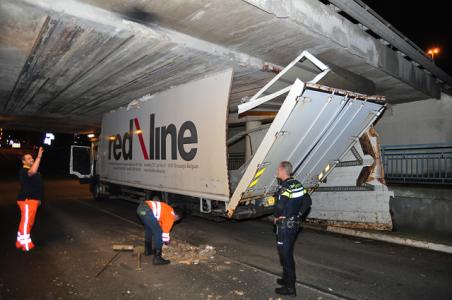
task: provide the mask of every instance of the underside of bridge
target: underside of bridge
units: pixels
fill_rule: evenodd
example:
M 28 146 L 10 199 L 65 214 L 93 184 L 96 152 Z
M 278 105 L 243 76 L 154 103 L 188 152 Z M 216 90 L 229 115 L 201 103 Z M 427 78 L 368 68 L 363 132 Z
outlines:
M 173 1 L 89 0 L 72 1 L 30 0 L 26 1 L 0 0 L 0 127 L 19 129 L 48 130 L 64 132 L 88 132 L 99 130 L 102 114 L 147 94 L 152 94 L 186 82 L 209 73 L 233 67 L 234 73 L 230 101 L 231 120 L 239 123 L 250 118 L 237 119 L 237 106 L 242 100 L 252 96 L 270 80 L 280 68 L 288 63 L 304 50 L 309 51 L 325 62 L 333 64 L 373 82 L 376 94 L 386 96 L 388 103 L 398 103 L 440 97 L 441 90 L 452 84 L 451 78 L 433 66 L 416 60 L 377 36 L 370 29 L 343 16 L 337 6 L 316 0 L 292 1 L 252 0 L 177 0 Z

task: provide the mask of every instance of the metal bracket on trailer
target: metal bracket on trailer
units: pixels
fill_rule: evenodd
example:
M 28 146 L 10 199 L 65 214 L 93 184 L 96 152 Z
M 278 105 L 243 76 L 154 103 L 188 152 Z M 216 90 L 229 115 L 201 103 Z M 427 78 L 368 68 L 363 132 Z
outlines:
M 212 210 L 211 200 L 202 198 L 198 198 L 200 199 L 200 212 L 203 213 L 210 214 Z

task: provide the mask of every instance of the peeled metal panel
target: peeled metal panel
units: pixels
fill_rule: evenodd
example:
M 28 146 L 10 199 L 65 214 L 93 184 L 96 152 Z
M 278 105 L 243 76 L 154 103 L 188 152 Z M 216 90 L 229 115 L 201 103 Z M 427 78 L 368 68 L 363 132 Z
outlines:
M 288 117 L 283 127 L 280 131 L 263 162 L 263 164 L 271 164 L 275 165 L 284 160 L 288 160 L 296 154 L 304 158 L 323 135 L 321 134 L 328 129 L 331 123 L 341 110 L 345 103 L 342 96 L 337 96 L 325 97 L 322 92 L 313 91 L 312 95 L 307 96 L 303 94 L 298 101 L 292 112 Z M 244 197 L 252 196 L 259 193 L 270 192 L 269 188 L 275 182 L 276 168 L 268 167 L 260 177 L 258 184 L 250 188 L 251 193 L 246 192 Z
M 244 193 L 261 169 L 262 163 L 270 148 L 274 142 L 276 136 L 286 121 L 287 117 L 296 105 L 298 96 L 300 96 L 304 90 L 305 84 L 301 81 L 297 79 L 294 83 L 289 91 L 287 96 L 266 134 L 259 147 L 250 162 L 233 193 L 230 201 L 227 207 L 227 213 L 230 218 L 233 214 L 243 196 Z M 261 176 L 264 172 L 260 172 Z
M 315 186 L 318 182 L 318 178 L 309 176 L 326 175 L 345 153 L 356 141 L 359 137 L 373 122 L 379 114 L 382 106 L 374 103 L 357 100 L 349 100 L 346 106 L 329 130 L 311 153 L 296 170 L 296 177 L 307 187 Z
M 98 172 L 101 179 L 109 182 L 153 190 L 164 191 L 228 202 L 230 194 L 227 165 L 226 131 L 229 96 L 232 74 L 232 68 L 222 72 L 178 86 L 155 95 L 147 96 L 131 103 L 128 108 L 121 108 L 104 116 L 102 123 L 102 130 L 99 152 Z M 163 135 L 164 130 L 174 134 Z M 191 153 L 188 157 L 182 153 Z
M 337 95 L 327 89 L 320 90 L 307 86 L 297 99 L 296 103 L 288 113 L 280 111 L 278 115 L 282 113 L 283 125 L 276 132 L 270 127 L 269 132 L 264 139 L 273 139 L 271 146 L 261 143 L 267 149 L 257 149 L 265 154 L 253 160 L 249 167 L 254 168 L 254 175 L 251 179 L 243 177 L 242 180 L 248 180 L 248 185 L 242 196 L 242 200 L 262 198 L 273 193 L 277 186 L 275 178 L 277 167 L 282 160 L 289 160 L 298 169 L 295 177 L 304 183 L 306 187 L 313 187 L 319 183 L 318 176 L 323 172 L 323 178 L 332 170 L 334 166 L 356 141 L 359 136 L 367 129 L 382 111 L 383 105 L 361 100 L 348 98 L 347 94 Z M 329 164 L 328 170 L 324 169 Z M 273 133 L 274 137 L 268 136 Z

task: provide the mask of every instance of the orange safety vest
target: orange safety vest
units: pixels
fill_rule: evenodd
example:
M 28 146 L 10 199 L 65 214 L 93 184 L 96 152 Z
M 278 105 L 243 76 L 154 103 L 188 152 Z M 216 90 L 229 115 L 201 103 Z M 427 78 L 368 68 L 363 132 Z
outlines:
M 173 208 L 169 205 L 163 202 L 157 201 L 144 201 L 149 206 L 153 213 L 155 217 L 159 222 L 160 226 L 162 230 L 162 238 L 164 242 L 168 242 L 170 240 L 169 233 L 174 223 L 175 219 L 175 214 Z

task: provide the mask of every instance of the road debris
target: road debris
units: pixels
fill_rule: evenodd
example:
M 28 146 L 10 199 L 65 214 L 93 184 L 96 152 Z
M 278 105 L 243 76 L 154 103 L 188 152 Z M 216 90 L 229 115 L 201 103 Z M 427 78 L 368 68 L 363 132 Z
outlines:
M 167 259 L 171 260 L 172 263 L 180 264 L 195 265 L 213 258 L 216 253 L 215 248 L 209 245 L 204 245 L 197 247 L 191 245 L 184 241 L 177 240 L 173 240 L 170 246 L 163 246 L 163 256 Z
M 139 271 L 143 270 L 141 268 L 141 257 L 145 250 L 143 246 L 137 246 L 133 248 L 133 253 L 137 255 L 137 270 Z
M 112 246 L 113 250 L 116 251 L 132 251 L 134 250 L 134 246 L 132 245 L 118 244 L 116 244 Z
M 95 279 L 96 278 L 101 275 L 110 264 L 122 253 L 119 251 L 102 267 L 102 269 L 95 275 Z

